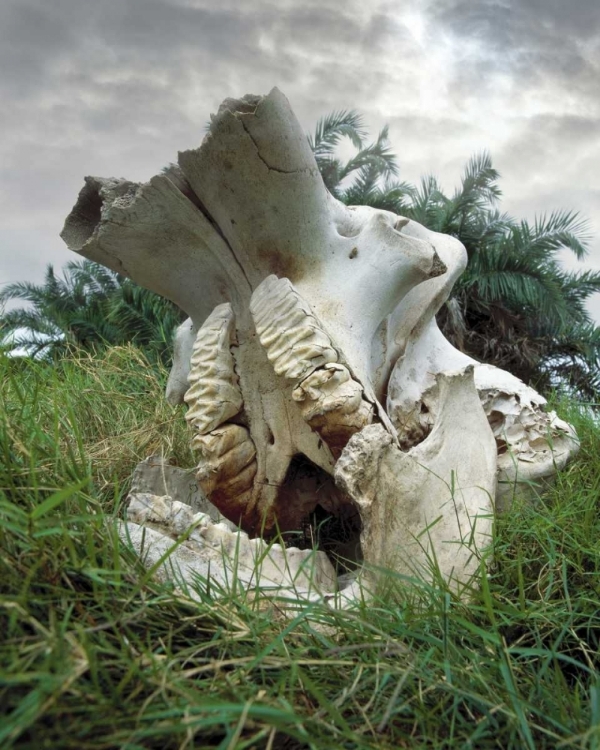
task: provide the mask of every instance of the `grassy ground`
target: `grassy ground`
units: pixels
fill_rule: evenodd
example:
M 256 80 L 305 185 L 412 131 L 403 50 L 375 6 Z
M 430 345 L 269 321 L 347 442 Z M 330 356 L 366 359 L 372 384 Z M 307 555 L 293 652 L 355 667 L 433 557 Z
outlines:
M 132 556 L 120 553 L 113 525 L 134 463 L 157 449 L 191 466 L 181 411 L 165 405 L 161 381 L 134 350 L 118 349 L 98 359 L 73 359 L 54 369 L 38 363 L 0 360 L 0 747 L 38 748 L 336 748 L 600 748 L 600 430 L 573 409 L 566 416 L 576 423 L 584 445 L 579 456 L 535 507 L 517 507 L 498 520 L 494 567 L 481 573 L 481 587 L 467 606 L 442 589 L 390 581 L 388 593 L 367 608 L 341 614 L 315 605 L 306 608 L 291 621 L 241 598 L 193 604 L 167 587 L 153 582 Z

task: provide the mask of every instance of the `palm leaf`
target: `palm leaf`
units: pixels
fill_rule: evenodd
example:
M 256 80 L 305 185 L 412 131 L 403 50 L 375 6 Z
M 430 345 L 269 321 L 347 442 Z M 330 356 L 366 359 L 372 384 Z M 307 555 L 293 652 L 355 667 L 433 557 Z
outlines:
M 316 157 L 331 156 L 342 137 L 348 138 L 357 149 L 361 149 L 366 133 L 361 115 L 354 110 L 338 110 L 318 120 L 314 136 L 308 136 L 309 144 Z

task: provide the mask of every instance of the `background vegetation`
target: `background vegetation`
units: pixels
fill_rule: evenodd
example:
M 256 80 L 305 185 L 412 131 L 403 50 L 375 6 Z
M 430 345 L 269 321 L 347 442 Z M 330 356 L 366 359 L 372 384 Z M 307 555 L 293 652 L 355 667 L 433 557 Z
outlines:
M 109 346 L 119 346 L 132 343 L 142 350 L 151 363 L 169 364 L 171 359 L 173 330 L 186 317 L 176 305 L 103 266 L 88 260 L 79 260 L 66 263 L 62 279 L 56 275 L 52 265 L 48 265 L 44 282 L 40 285 L 29 282 L 8 283 L 0 292 L 0 306 L 11 300 L 21 300 L 29 304 L 25 307 L 12 309 L 0 315 L 0 333 L 9 338 L 11 347 L 21 347 L 32 355 L 55 360 L 79 348 L 93 353 Z

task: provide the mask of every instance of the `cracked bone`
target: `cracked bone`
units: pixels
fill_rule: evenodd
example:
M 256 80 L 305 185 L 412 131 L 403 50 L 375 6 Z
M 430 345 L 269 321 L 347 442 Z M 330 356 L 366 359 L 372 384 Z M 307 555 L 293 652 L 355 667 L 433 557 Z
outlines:
M 376 399 L 370 353 L 372 337 L 405 294 L 421 282 L 446 270 L 431 241 L 412 237 L 396 228 L 397 217 L 388 212 L 347 208 L 326 191 L 309 145 L 285 97 L 276 88 L 267 96 L 224 101 L 200 148 L 179 154 L 179 165 L 141 185 L 122 180 L 88 177 L 61 234 L 70 248 L 125 275 L 177 303 L 190 317 L 189 331 L 200 328 L 215 307 L 228 302 L 235 316 L 237 345 L 232 351 L 243 402 L 244 424 L 256 449 L 256 470 L 249 503 L 255 511 L 258 529 L 297 528 L 302 519 L 290 502 L 286 487 L 289 470 L 296 456 L 303 456 L 315 467 L 332 476 L 335 458 L 318 433 L 312 430 L 271 365 L 257 337 L 249 307 L 252 293 L 272 274 L 288 278 L 348 360 L 347 365 L 381 421 L 394 431 L 382 404 Z M 171 401 L 181 392 L 181 373 L 169 383 Z
M 124 542 L 131 545 L 149 568 L 160 563 L 156 573 L 161 580 L 173 580 L 193 597 L 198 597 L 197 588 L 201 579 L 227 592 L 253 589 L 269 595 L 293 595 L 305 598 L 316 597 L 335 589 L 335 572 L 325 553 L 283 547 L 279 544 L 268 544 L 260 539 L 251 540 L 244 532 L 230 528 L 227 523 L 214 523 L 207 514 L 193 512 L 189 506 L 165 496 L 156 496 L 146 493 L 132 494 L 128 497 L 127 521 L 121 523 L 119 533 Z
M 438 332 L 434 318 L 466 264 L 466 252 L 459 242 L 386 211 L 342 205 L 327 192 L 307 140 L 285 97 L 276 88 L 266 97 L 249 96 L 224 101 L 200 147 L 179 154 L 179 163 L 142 185 L 123 180 L 88 177 L 61 235 L 71 249 L 174 301 L 190 316 L 177 333 L 177 361 L 168 383 L 169 401 L 180 401 L 190 374 L 190 418 L 201 455 L 200 481 L 225 513 L 252 535 L 297 528 L 318 503 L 336 510 L 352 507 L 366 492 L 357 480 L 363 454 L 354 450 L 365 439 L 372 454 L 381 454 L 381 504 L 360 507 L 372 532 L 363 534 L 366 560 L 394 559 L 394 544 L 386 541 L 387 529 L 372 522 L 374 510 L 383 506 L 395 524 L 400 524 L 408 506 L 394 503 L 392 487 L 403 488 L 403 476 L 417 476 L 416 455 L 462 477 L 482 477 L 481 486 L 489 489 L 491 466 L 488 451 L 458 454 L 451 438 L 453 400 L 474 413 L 480 435 L 484 434 L 480 401 L 466 386 L 447 387 L 446 379 L 471 363 Z M 506 432 L 522 449 L 540 445 L 541 435 L 511 413 Z M 329 481 L 325 500 L 300 491 L 303 479 L 319 474 L 328 479 L 334 474 L 355 499 Z M 443 487 L 429 479 L 433 499 L 417 498 L 415 504 L 437 503 L 453 539 L 452 507 L 441 500 Z M 442 556 L 446 578 L 465 581 L 472 571 L 467 563 Z M 193 374 L 189 364 L 197 332 L 201 332 Z M 210 370 L 210 355 L 220 368 L 218 377 Z M 475 547 L 484 544 L 484 536 L 474 535 Z M 440 456 L 426 453 L 437 442 Z M 494 374 L 491 380 L 499 384 L 505 375 Z M 358 463 L 352 474 L 347 457 Z M 436 396 L 427 407 L 429 389 Z M 299 465 L 307 476 L 295 477 Z M 534 404 L 534 421 L 542 408 Z
M 389 568 L 403 575 L 431 579 L 439 573 L 456 591 L 469 584 L 479 568 L 481 556 L 491 541 L 496 462 L 496 446 L 473 382 L 473 367 L 468 367 L 461 373 L 440 375 L 440 411 L 435 425 L 428 438 L 408 452 L 402 452 L 381 425 L 372 425 L 355 434 L 350 440 L 336 466 L 336 479 L 359 506 L 363 525 L 361 539 L 365 563 L 371 566 Z

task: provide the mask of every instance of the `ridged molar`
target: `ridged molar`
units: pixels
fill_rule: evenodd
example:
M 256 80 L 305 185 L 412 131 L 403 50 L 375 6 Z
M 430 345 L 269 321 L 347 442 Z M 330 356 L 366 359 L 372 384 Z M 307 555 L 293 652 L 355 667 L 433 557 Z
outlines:
M 317 431 L 330 448 L 334 456 L 338 457 L 352 435 L 373 421 L 373 406 L 363 398 L 364 392 L 362 386 L 352 378 L 347 368 L 339 364 L 329 364 L 314 372 L 306 378 L 293 390 L 292 397 L 298 403 L 304 418 L 313 429 Z
M 226 423 L 205 435 L 195 435 L 192 446 L 201 456 L 197 469 L 196 478 L 200 487 L 224 515 L 235 523 L 243 522 L 252 497 L 254 478 L 257 472 L 256 449 L 249 432 L 246 428 L 236 424 Z
M 259 338 L 276 373 L 290 379 L 301 379 L 321 365 L 338 362 L 338 355 L 329 337 L 312 313 L 309 305 L 300 296 L 287 278 L 281 278 L 271 275 L 264 280 L 255 291 L 251 301 L 250 308 Z
M 210 432 L 221 424 L 239 413 L 243 405 L 243 400 L 236 373 L 234 359 L 230 348 L 235 339 L 235 317 L 230 304 L 226 303 L 216 307 L 198 331 L 192 352 L 190 372 L 188 378 L 189 388 L 184 398 L 189 407 L 186 418 L 196 434 L 204 435 Z
M 339 356 L 328 335 L 312 312 L 308 303 L 301 297 L 287 278 L 278 278 L 273 275 L 266 278 L 254 293 L 250 306 L 259 338 L 276 373 L 297 382 L 292 397 L 299 405 L 304 419 L 326 442 L 334 456 L 338 456 L 352 435 L 373 421 L 373 406 L 364 399 L 364 388 L 353 379 L 347 367 L 338 363 Z

